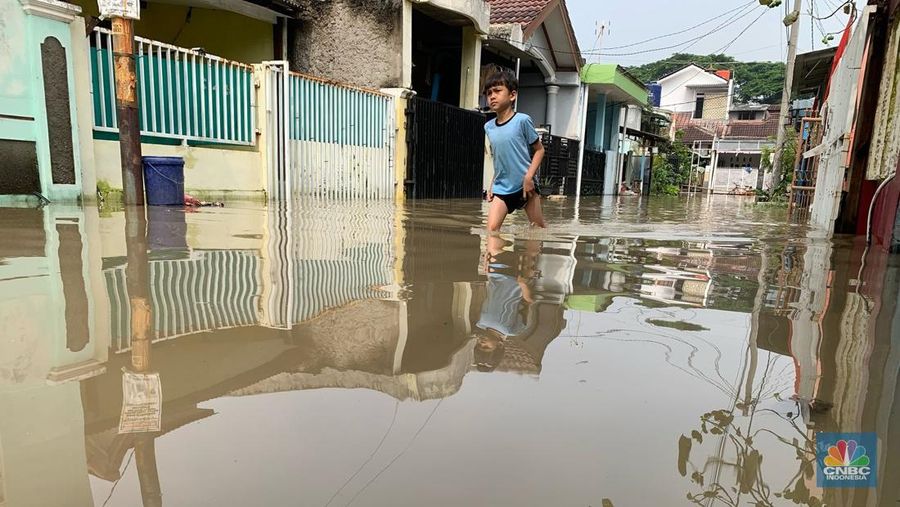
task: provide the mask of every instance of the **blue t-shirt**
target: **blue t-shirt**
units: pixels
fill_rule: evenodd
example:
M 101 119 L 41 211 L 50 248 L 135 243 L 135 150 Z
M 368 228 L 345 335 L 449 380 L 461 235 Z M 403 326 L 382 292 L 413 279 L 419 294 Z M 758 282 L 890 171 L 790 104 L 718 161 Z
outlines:
M 513 194 L 522 191 L 524 178 L 532 161 L 530 146 L 539 139 L 532 120 L 526 113 L 515 113 L 506 123 L 498 124 L 496 119 L 487 122 L 484 128 L 490 142 L 492 151 L 495 175 L 493 189 L 494 194 Z
M 488 277 L 487 294 L 482 306 L 480 318 L 475 327 L 482 329 L 492 329 L 506 336 L 518 336 L 524 333 L 528 327 L 521 312 L 524 299 L 521 287 L 516 277 L 500 273 L 490 273 Z

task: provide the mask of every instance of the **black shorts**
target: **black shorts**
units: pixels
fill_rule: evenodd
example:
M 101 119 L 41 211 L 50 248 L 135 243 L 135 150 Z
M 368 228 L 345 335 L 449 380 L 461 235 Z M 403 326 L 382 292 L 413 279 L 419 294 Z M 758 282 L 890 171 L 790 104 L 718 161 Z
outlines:
M 511 194 L 494 194 L 494 198 L 499 198 L 506 204 L 508 213 L 512 213 L 525 207 L 530 198 L 539 198 L 540 194 L 540 189 L 535 181 L 535 191 L 526 199 L 522 191 Z

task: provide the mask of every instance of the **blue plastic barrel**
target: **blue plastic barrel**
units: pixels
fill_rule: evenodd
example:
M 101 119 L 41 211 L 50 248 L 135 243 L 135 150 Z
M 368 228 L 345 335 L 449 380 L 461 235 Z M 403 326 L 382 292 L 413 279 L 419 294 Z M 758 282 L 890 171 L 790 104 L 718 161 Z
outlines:
M 170 157 L 147 156 L 142 157 L 147 205 L 155 206 L 184 205 L 184 161 L 182 157 Z

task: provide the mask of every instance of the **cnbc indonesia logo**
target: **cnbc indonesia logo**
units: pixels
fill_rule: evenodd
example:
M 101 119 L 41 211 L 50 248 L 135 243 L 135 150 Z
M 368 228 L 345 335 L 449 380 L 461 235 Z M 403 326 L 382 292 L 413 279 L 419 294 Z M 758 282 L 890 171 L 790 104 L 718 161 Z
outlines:
M 818 482 L 820 487 L 871 487 L 875 485 L 875 474 L 874 455 L 876 447 L 875 435 L 871 433 L 859 434 L 843 434 L 819 433 L 817 437 L 817 444 L 819 459 L 819 478 Z

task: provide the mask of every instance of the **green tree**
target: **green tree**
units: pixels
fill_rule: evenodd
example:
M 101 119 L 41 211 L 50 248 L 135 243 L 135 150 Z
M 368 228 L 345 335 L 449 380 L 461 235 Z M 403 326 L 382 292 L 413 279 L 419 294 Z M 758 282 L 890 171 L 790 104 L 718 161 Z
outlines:
M 686 184 L 690 175 L 691 159 L 690 149 L 682 142 L 683 131 L 678 131 L 675 136 L 675 140 L 659 147 L 659 152 L 654 158 L 651 180 L 651 195 L 677 195 L 682 185 Z
M 719 70 L 732 70 L 736 85 L 735 102 L 748 102 L 752 101 L 769 104 L 777 104 L 780 100 L 784 79 L 785 65 L 781 62 L 740 62 L 729 56 L 722 54 L 699 55 L 688 53 L 676 53 L 667 58 L 627 69 L 642 82 L 650 82 L 655 81 L 692 63 L 706 69 Z
M 782 177 L 781 181 L 775 183 L 773 188 L 767 191 L 757 191 L 758 201 L 763 202 L 769 201 L 782 202 L 787 199 L 788 191 L 790 185 L 793 177 L 794 168 L 798 146 L 798 133 L 792 128 L 785 128 L 785 139 L 780 155 L 782 171 Z M 774 154 L 775 150 L 773 147 L 763 147 L 761 154 L 761 166 L 763 170 L 767 172 L 773 169 Z M 770 139 L 774 142 L 774 138 Z

